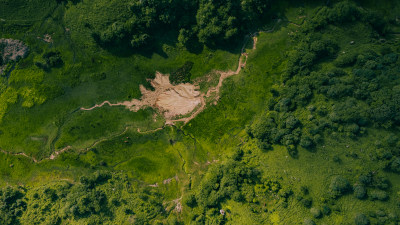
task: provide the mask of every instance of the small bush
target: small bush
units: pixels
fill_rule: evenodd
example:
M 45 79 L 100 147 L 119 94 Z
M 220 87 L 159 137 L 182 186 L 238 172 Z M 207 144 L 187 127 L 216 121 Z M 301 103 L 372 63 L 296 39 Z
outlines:
M 341 55 L 334 61 L 334 65 L 338 67 L 346 67 L 354 65 L 357 59 L 357 55 L 353 53 L 346 53 Z
M 329 188 L 334 197 L 338 197 L 344 194 L 350 190 L 351 188 L 350 184 L 348 181 L 348 180 L 341 176 L 336 176 L 338 177 L 334 177 L 331 181 Z
M 322 213 L 320 209 L 318 208 L 311 208 L 310 211 L 314 218 L 320 218 L 322 217 Z
M 357 184 L 356 185 L 355 184 L 353 188 L 354 194 L 354 196 L 359 199 L 364 199 L 366 196 L 366 189 L 363 185 Z
M 304 207 L 309 208 L 312 206 L 312 198 L 310 197 L 309 197 L 302 199 L 301 202 Z
M 370 192 L 369 196 L 371 200 L 387 201 L 389 197 L 387 193 L 387 192 L 380 190 L 374 190 Z
M 316 225 L 316 224 L 313 220 L 309 219 L 305 219 L 304 221 L 304 225 Z
M 185 204 L 190 207 L 192 208 L 196 206 L 197 204 L 196 199 L 194 194 L 190 193 L 191 194 L 187 194 L 183 199 L 184 204 Z
M 357 214 L 354 219 L 355 224 L 358 225 L 369 225 L 370 223 L 369 219 L 363 214 Z
M 330 215 L 331 211 L 330 207 L 328 205 L 324 205 L 322 208 L 322 213 L 325 215 Z

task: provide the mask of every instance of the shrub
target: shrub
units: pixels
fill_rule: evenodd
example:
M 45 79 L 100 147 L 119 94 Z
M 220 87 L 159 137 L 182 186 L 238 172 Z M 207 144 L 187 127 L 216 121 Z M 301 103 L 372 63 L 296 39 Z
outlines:
M 354 219 L 355 224 L 358 225 L 369 225 L 370 223 L 369 219 L 363 214 L 357 214 Z
M 314 143 L 313 144 L 313 140 L 310 137 L 306 136 L 302 136 L 300 140 L 300 146 L 302 146 L 302 147 L 307 149 L 312 147 Z
M 338 56 L 336 60 L 334 61 L 334 65 L 338 67 L 346 67 L 354 65 L 357 59 L 357 55 L 353 53 L 345 53 L 347 54 L 342 54 Z
M 311 197 L 307 197 L 303 199 L 302 198 L 301 202 L 304 207 L 309 208 L 311 207 L 312 203 L 312 199 Z
M 328 205 L 324 205 L 322 208 L 322 211 L 323 215 L 330 215 L 331 211 L 330 207 Z
M 389 188 L 391 184 L 390 185 L 390 181 L 386 178 L 381 176 L 377 176 L 379 177 L 374 177 L 373 181 L 373 185 L 378 188 L 382 190 L 385 190 Z
M 311 208 L 310 211 L 314 218 L 320 218 L 322 215 L 322 213 L 320 209 L 318 208 Z
M 371 184 L 372 182 L 372 178 L 371 174 L 366 174 L 368 175 L 360 175 L 358 179 L 360 183 L 367 186 Z
M 187 194 L 183 199 L 184 204 L 185 204 L 190 207 L 192 208 L 196 206 L 197 204 L 196 199 L 194 194 L 190 193 L 191 194 Z
M 391 162 L 388 167 L 389 170 L 393 172 L 398 173 L 400 174 L 400 157 L 395 157 L 397 158 L 394 158 Z
M 387 192 L 380 190 L 374 190 L 370 192 L 369 196 L 371 200 L 377 200 L 384 201 L 388 200 L 389 196 L 388 196 Z
M 366 196 L 366 189 L 363 185 L 357 184 L 356 185 L 355 184 L 353 188 L 354 194 L 354 196 L 359 199 L 364 199 Z
M 44 61 L 45 60 L 47 65 L 50 67 L 59 67 L 63 65 L 63 61 L 61 57 L 61 53 L 58 51 L 52 51 L 47 53 L 46 52 L 43 56 Z
M 344 194 L 350 190 L 351 189 L 350 184 L 348 181 L 348 180 L 341 176 L 335 176 L 331 181 L 329 188 L 334 197 L 338 197 Z
M 312 220 L 307 218 L 307 219 L 304 220 L 304 225 L 316 225 L 316 223 Z

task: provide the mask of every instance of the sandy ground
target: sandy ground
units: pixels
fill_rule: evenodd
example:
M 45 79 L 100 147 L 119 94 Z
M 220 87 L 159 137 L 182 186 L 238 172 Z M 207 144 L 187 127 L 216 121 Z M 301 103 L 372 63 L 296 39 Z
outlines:
M 189 83 L 174 85 L 170 84 L 169 76 L 156 71 L 156 78 L 149 81 L 154 88 L 154 91 L 148 90 L 141 85 L 140 88 L 142 95 L 142 99 L 133 99 L 130 101 L 126 101 L 113 104 L 108 101 L 106 101 L 99 105 L 96 105 L 90 108 L 81 108 L 81 110 L 92 110 L 96 108 L 101 107 L 107 104 L 111 106 L 116 106 L 121 105 L 125 106 L 132 111 L 137 111 L 145 107 L 150 107 L 157 108 L 161 112 L 162 112 L 166 119 L 170 119 L 174 117 L 192 112 L 198 105 L 202 103 L 202 97 L 200 92 L 198 91 L 199 87 Z

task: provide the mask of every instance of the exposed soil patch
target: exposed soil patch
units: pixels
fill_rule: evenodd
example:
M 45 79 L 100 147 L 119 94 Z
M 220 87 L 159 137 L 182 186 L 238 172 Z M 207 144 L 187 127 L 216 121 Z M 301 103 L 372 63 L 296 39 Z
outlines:
M 133 99 L 130 101 L 126 101 L 113 104 L 108 101 L 106 101 L 99 105 L 96 105 L 90 108 L 81 108 L 81 110 L 92 110 L 98 107 L 101 107 L 106 104 L 113 106 L 123 105 L 132 111 L 137 111 L 142 108 L 149 107 L 157 108 L 163 114 L 166 119 L 170 119 L 174 117 L 192 112 L 201 102 L 201 93 L 198 91 L 199 87 L 189 83 L 174 85 L 170 84 L 169 76 L 156 71 L 156 78 L 149 81 L 154 88 L 154 91 L 148 90 L 141 85 L 140 88 L 142 95 L 142 99 Z

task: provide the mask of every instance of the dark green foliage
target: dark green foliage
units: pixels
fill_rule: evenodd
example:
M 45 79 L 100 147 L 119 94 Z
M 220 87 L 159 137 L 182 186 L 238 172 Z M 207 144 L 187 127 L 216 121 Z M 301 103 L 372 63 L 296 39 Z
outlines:
M 312 204 L 313 201 L 311 197 L 306 197 L 302 199 L 301 202 L 301 203 L 304 207 L 309 208 L 313 205 Z
M 261 149 L 269 149 L 270 145 L 275 144 L 281 144 L 286 146 L 289 152 L 295 156 L 297 151 L 296 146 L 300 141 L 300 128 L 301 124 L 299 120 L 292 114 L 279 114 L 274 112 L 264 115 L 255 122 L 249 127 L 248 131 L 249 135 L 261 140 L 260 145 Z M 306 143 L 306 138 L 303 142 L 304 145 L 312 146 L 312 143 Z
M 0 190 L 0 220 L 1 224 L 41 224 L 45 221 L 49 224 L 56 224 L 69 223 L 73 221 L 86 224 L 115 223 L 114 216 L 117 211 L 124 210 L 125 215 L 118 215 L 124 217 L 126 221 L 132 215 L 136 215 L 138 221 L 145 224 L 155 217 L 163 218 L 164 209 L 162 205 L 162 200 L 157 192 L 139 186 L 135 183 L 129 182 L 126 176 L 119 174 L 113 174 L 105 172 L 96 172 L 95 174 L 83 177 L 80 179 L 84 184 L 77 183 L 73 184 L 65 182 L 60 182 L 50 183 L 37 188 L 33 188 L 25 189 L 26 193 L 10 187 Z M 25 204 L 26 200 L 30 204 Z
M 116 46 L 122 46 L 129 45 L 135 49 L 141 48 L 149 45 L 151 40 L 155 34 L 157 29 L 163 29 L 163 26 L 170 27 L 171 23 L 176 22 L 176 19 L 181 15 L 176 15 L 174 12 L 187 4 L 186 1 L 174 2 L 168 0 L 156 1 L 150 1 L 146 0 L 144 1 L 133 1 L 125 6 L 129 9 L 128 15 L 123 15 L 116 21 L 110 24 L 104 29 L 94 31 L 93 36 L 99 43 L 105 47 Z
M 327 205 L 323 205 L 322 207 L 322 211 L 323 215 L 325 215 L 326 216 L 331 214 L 331 210 L 329 206 Z
M 196 204 L 196 198 L 194 194 L 190 193 L 190 194 L 185 195 L 183 199 L 183 202 L 188 206 L 192 208 L 196 206 L 197 202 Z
M 238 149 L 233 153 L 232 158 L 233 160 L 237 161 L 241 161 L 244 154 L 244 153 L 242 149 Z
M 333 178 L 332 178 L 331 182 L 329 186 L 329 190 L 333 197 L 339 197 L 345 194 L 349 191 L 351 190 L 351 188 L 350 184 L 347 179 L 341 176 L 337 176 Z
M 390 163 L 388 167 L 387 167 L 390 171 L 400 174 L 400 157 L 395 157 Z
M 91 80 L 96 81 L 100 81 L 106 79 L 107 76 L 106 73 L 102 72 L 103 73 L 94 73 L 90 75 Z
M 283 190 L 280 182 L 276 179 L 272 178 L 261 180 L 261 174 L 252 167 L 245 164 L 243 160 L 248 155 L 238 150 L 231 159 L 220 165 L 212 165 L 201 180 L 199 185 L 191 192 L 185 194 L 183 198 L 183 203 L 191 208 L 192 213 L 191 218 L 192 223 L 202 223 L 219 224 L 225 220 L 220 211 L 223 203 L 230 199 L 243 204 L 248 204 L 258 206 L 261 201 L 265 202 L 279 195 L 285 202 L 291 196 L 292 192 L 287 189 Z
M 260 19 L 267 16 L 269 11 L 269 1 L 251 0 L 230 0 L 226 2 L 213 1 L 209 0 L 200 0 L 196 16 L 196 28 L 198 32 L 197 36 L 200 42 L 205 44 L 214 46 L 223 43 L 223 41 L 230 41 L 248 29 L 253 27 L 249 23 L 258 23 Z
M 360 183 L 367 186 L 372 184 L 373 178 L 372 179 L 372 175 L 373 174 L 369 173 L 365 175 L 360 175 L 358 179 Z
M 43 58 L 48 66 L 51 67 L 58 67 L 62 66 L 63 62 L 62 58 L 61 57 L 61 53 L 58 51 L 50 51 L 52 52 L 45 53 L 43 56 Z
M 183 66 L 179 68 L 175 71 L 170 74 L 170 80 L 172 84 L 186 83 L 190 82 L 191 77 L 191 73 L 190 72 L 194 64 L 193 62 L 189 61 L 187 61 Z
M 357 54 L 351 53 L 347 53 L 343 54 L 340 54 L 334 62 L 334 65 L 338 67 L 346 67 L 354 65 L 354 62 L 355 64 L 357 58 Z
M 375 14 L 373 19 L 369 14 L 351 2 L 344 1 L 329 7 L 322 7 L 314 17 L 301 28 L 302 32 L 293 37 L 297 44 L 292 52 L 288 53 L 288 61 L 285 74 L 281 75 L 285 85 L 279 89 L 274 88 L 272 97 L 268 102 L 268 112 L 253 123 L 249 130 L 250 136 L 259 139 L 264 143 L 285 145 L 291 155 L 297 157 L 297 151 L 293 151 L 298 144 L 307 149 L 313 149 L 321 140 L 325 131 L 338 132 L 350 137 L 363 136 L 369 126 L 388 128 L 400 123 L 398 92 L 395 80 L 399 79 L 391 72 L 399 69 L 395 64 L 398 59 L 397 53 L 390 51 L 384 55 L 380 55 L 371 49 L 347 52 L 335 38 L 334 34 L 340 26 L 344 24 L 358 22 L 370 24 L 378 18 Z M 352 66 L 352 70 L 347 70 L 331 67 L 321 69 L 322 62 L 331 62 L 338 67 L 347 67 Z M 312 101 L 317 99 L 315 104 L 307 117 L 303 114 L 302 109 Z M 298 114 L 303 116 L 297 119 Z M 322 34 L 318 31 L 327 32 Z M 390 157 L 390 153 L 385 156 Z M 370 29 L 378 29 L 374 27 Z
M 372 200 L 387 201 L 389 197 L 386 191 L 380 190 L 371 190 L 373 191 L 369 192 L 369 198 Z
M 0 190 L 0 224 L 10 225 L 15 224 L 19 224 L 19 219 L 18 219 L 26 209 L 27 205 L 23 198 L 24 194 L 19 190 L 11 187 L 7 187 L 7 188 Z
M 106 171 L 98 171 L 91 176 L 88 176 L 90 177 L 84 176 L 80 177 L 80 182 L 84 185 L 90 189 L 94 188 L 96 186 L 105 182 L 111 178 L 112 176 L 112 174 Z
M 369 225 L 370 223 L 370 222 L 367 216 L 363 214 L 359 213 L 361 214 L 357 214 L 354 218 L 354 223 L 357 225 Z
M 353 187 L 354 196 L 359 199 L 364 199 L 366 196 L 366 189 L 363 185 L 357 184 Z
M 62 59 L 61 54 L 59 51 L 51 51 L 42 55 L 43 62 L 37 61 L 39 62 L 35 62 L 35 65 L 40 68 L 46 71 L 50 70 L 52 68 L 57 68 L 63 66 L 64 63 Z
M 253 184 L 259 179 L 258 174 L 254 169 L 246 167 L 240 162 L 234 161 L 230 161 L 229 163 L 223 166 L 217 166 L 210 168 L 209 172 L 208 172 L 206 177 L 202 181 L 196 194 L 196 202 L 202 207 L 215 207 L 219 205 L 223 201 L 230 198 L 236 191 L 240 191 L 243 189 L 247 189 L 249 184 Z M 246 193 L 247 195 L 251 195 L 251 191 Z
M 301 186 L 300 190 L 303 195 L 308 195 L 309 194 L 309 190 L 307 186 Z
M 252 29 L 254 25 L 260 25 L 261 20 L 269 16 L 269 1 L 250 0 L 252 1 L 231 0 L 223 3 L 222 2 L 205 0 L 194 1 L 182 0 L 168 0 L 154 1 L 146 0 L 144 1 L 133 1 L 129 3 L 124 3 L 129 10 L 127 13 L 117 17 L 118 19 L 112 22 L 107 21 L 107 26 L 101 29 L 94 30 L 93 35 L 94 39 L 104 47 L 129 45 L 135 49 L 146 47 L 155 47 L 152 43 L 160 35 L 160 31 L 175 30 L 178 35 L 177 41 L 183 45 L 190 46 L 198 39 L 201 43 L 212 46 L 233 40 L 247 30 Z M 87 25 L 92 28 L 92 23 Z
M 239 13 L 240 8 L 239 1 L 229 1 L 228 4 L 220 2 L 216 2 L 208 0 L 199 0 L 199 8 L 196 17 L 198 33 L 198 38 L 200 42 L 214 45 L 217 40 L 228 40 L 238 35 L 239 31 L 238 26 L 240 22 L 237 17 Z
M 376 187 L 377 188 L 382 190 L 386 190 L 391 186 L 390 182 L 386 177 L 380 176 L 374 176 L 372 186 Z

